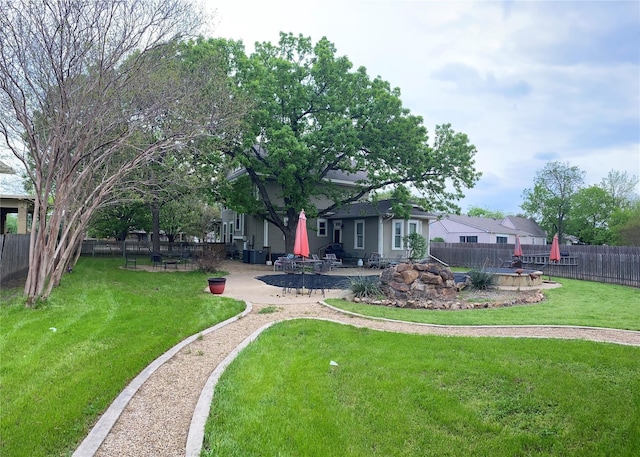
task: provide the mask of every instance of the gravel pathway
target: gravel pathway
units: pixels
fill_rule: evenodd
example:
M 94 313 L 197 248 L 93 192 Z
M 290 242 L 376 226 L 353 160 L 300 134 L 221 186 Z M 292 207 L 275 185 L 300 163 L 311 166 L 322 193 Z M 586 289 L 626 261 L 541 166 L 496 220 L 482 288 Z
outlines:
M 417 324 L 360 317 L 342 312 L 320 303 L 321 295 L 302 296 L 293 294 L 283 294 L 280 288 L 265 285 L 254 279 L 256 271 L 231 272 L 224 295 L 246 300 L 249 304 L 245 315 L 187 340 L 159 359 L 137 378 L 131 384 L 112 405 L 73 455 L 77 457 L 94 456 L 106 457 L 185 456 L 190 425 L 203 388 L 214 371 L 240 345 L 256 331 L 273 322 L 298 318 L 325 319 L 352 325 L 387 331 L 437 335 L 521 337 L 583 339 L 640 346 L 640 332 L 594 328 L 553 326 L 480 326 L 458 327 Z M 278 312 L 259 314 L 260 308 L 276 305 Z M 327 297 L 340 297 L 341 291 L 327 291 Z M 207 409 L 199 412 L 201 422 L 206 420 Z

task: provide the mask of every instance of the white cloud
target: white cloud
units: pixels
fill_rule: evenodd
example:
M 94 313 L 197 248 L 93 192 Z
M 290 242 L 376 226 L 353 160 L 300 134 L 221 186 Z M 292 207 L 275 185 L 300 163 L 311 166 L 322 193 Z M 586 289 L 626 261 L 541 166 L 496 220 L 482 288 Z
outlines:
M 371 76 L 379 76 L 401 89 L 403 102 L 414 113 L 424 117 L 427 128 L 432 133 L 436 124 L 450 122 L 455 130 L 465 132 L 478 149 L 477 168 L 485 174 L 477 187 L 466 192 L 468 197 L 460 204 L 464 211 L 470 204 L 507 211 L 519 211 L 522 190 L 530 187 L 535 173 L 550 160 L 568 161 L 586 172 L 588 184 L 597 184 L 612 168 L 640 176 L 640 6 L 638 2 L 559 2 L 393 1 L 389 0 L 300 2 L 285 1 L 259 2 L 238 0 L 219 4 L 217 36 L 242 40 L 249 52 L 255 40 L 277 42 L 280 31 L 310 36 L 315 42 L 324 35 L 337 46 L 338 55 L 347 55 L 355 67 L 365 66 Z

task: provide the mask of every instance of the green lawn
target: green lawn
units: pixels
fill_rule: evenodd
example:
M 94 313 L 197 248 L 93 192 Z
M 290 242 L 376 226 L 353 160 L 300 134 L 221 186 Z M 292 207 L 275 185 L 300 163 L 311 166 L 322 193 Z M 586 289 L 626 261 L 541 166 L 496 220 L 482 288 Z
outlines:
M 434 443 L 435 455 L 493 455 L 498 447 L 505 446 L 502 455 L 626 455 L 638 454 L 640 373 L 638 348 L 576 341 L 437 337 L 386 334 L 317 322 L 294 322 L 277 326 L 249 347 L 225 374 L 214 401 L 229 405 L 224 416 L 216 414 L 216 432 L 211 442 L 220 455 L 430 455 L 417 451 Z M 207 275 L 199 272 L 149 272 L 121 269 L 123 259 L 82 258 L 72 273 L 64 276 L 61 286 L 38 309 L 26 309 L 15 290 L 0 291 L 0 456 L 68 456 L 86 435 L 98 416 L 145 366 L 181 340 L 244 310 L 244 303 L 204 293 Z M 391 318 L 439 323 L 478 324 L 552 323 L 640 329 L 640 295 L 636 289 L 563 279 L 564 288 L 548 291 L 549 299 L 541 304 L 494 310 L 435 312 L 384 308 L 333 301 L 336 305 L 364 313 L 382 312 Z M 238 444 L 246 429 L 253 430 L 257 440 Z M 339 362 L 337 369 L 329 369 L 329 359 Z M 267 311 L 279 312 L 277 305 Z
M 543 302 L 532 305 L 462 311 L 444 311 L 417 309 L 404 309 L 355 303 L 339 299 L 328 299 L 327 303 L 342 309 L 370 316 L 426 323 L 449 325 L 568 325 L 605 327 L 640 331 L 640 290 L 636 288 L 592 282 L 567 279 L 556 279 L 563 286 L 559 288 L 543 290 L 547 298 Z
M 26 309 L 13 291 L 3 291 L 0 297 L 0 354 L 1 358 L 0 373 L 0 455 L 12 457 L 66 455 L 84 438 L 97 418 L 132 379 L 153 360 L 185 338 L 241 312 L 244 308 L 244 303 L 204 293 L 207 275 L 199 272 L 149 272 L 119 269 L 125 262 L 121 259 L 81 258 L 73 273 L 65 275 L 61 285 L 44 304 L 36 309 Z
M 216 388 L 211 415 L 206 430 L 206 456 L 244 457 L 273 456 L 399 456 L 579 456 L 640 456 L 640 348 L 581 341 L 528 339 L 447 337 L 394 334 L 317 321 L 299 320 L 281 323 L 267 330 L 228 367 Z

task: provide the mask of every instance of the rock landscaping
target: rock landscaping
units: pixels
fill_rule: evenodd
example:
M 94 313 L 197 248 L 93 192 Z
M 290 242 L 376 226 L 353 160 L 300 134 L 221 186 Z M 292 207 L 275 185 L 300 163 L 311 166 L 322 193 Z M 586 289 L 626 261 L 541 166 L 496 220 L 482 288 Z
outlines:
M 399 263 L 384 270 L 380 277 L 381 289 L 385 297 L 381 299 L 362 298 L 353 300 L 376 305 L 409 308 L 418 308 L 438 310 L 458 310 L 492 308 L 536 303 L 544 300 L 544 295 L 538 290 L 501 290 L 496 288 L 480 291 L 471 290 L 468 283 L 456 283 L 453 274 L 450 269 L 434 263 Z

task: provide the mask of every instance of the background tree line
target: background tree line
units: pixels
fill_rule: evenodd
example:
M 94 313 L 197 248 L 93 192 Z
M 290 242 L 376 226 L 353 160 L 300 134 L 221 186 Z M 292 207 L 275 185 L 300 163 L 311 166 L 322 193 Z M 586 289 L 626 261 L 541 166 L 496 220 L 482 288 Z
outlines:
M 576 236 L 580 243 L 598 245 L 640 246 L 640 197 L 636 191 L 639 180 L 637 176 L 612 169 L 600 184 L 584 186 L 585 172 L 578 167 L 558 161 L 552 161 L 536 172 L 532 188 L 524 189 L 522 207 L 523 213 L 517 216 L 533 218 L 547 233 L 550 241 L 554 234 L 558 233 L 561 240 L 568 235 Z M 471 207 L 467 215 L 501 219 L 505 218 L 505 212 L 477 207 Z

